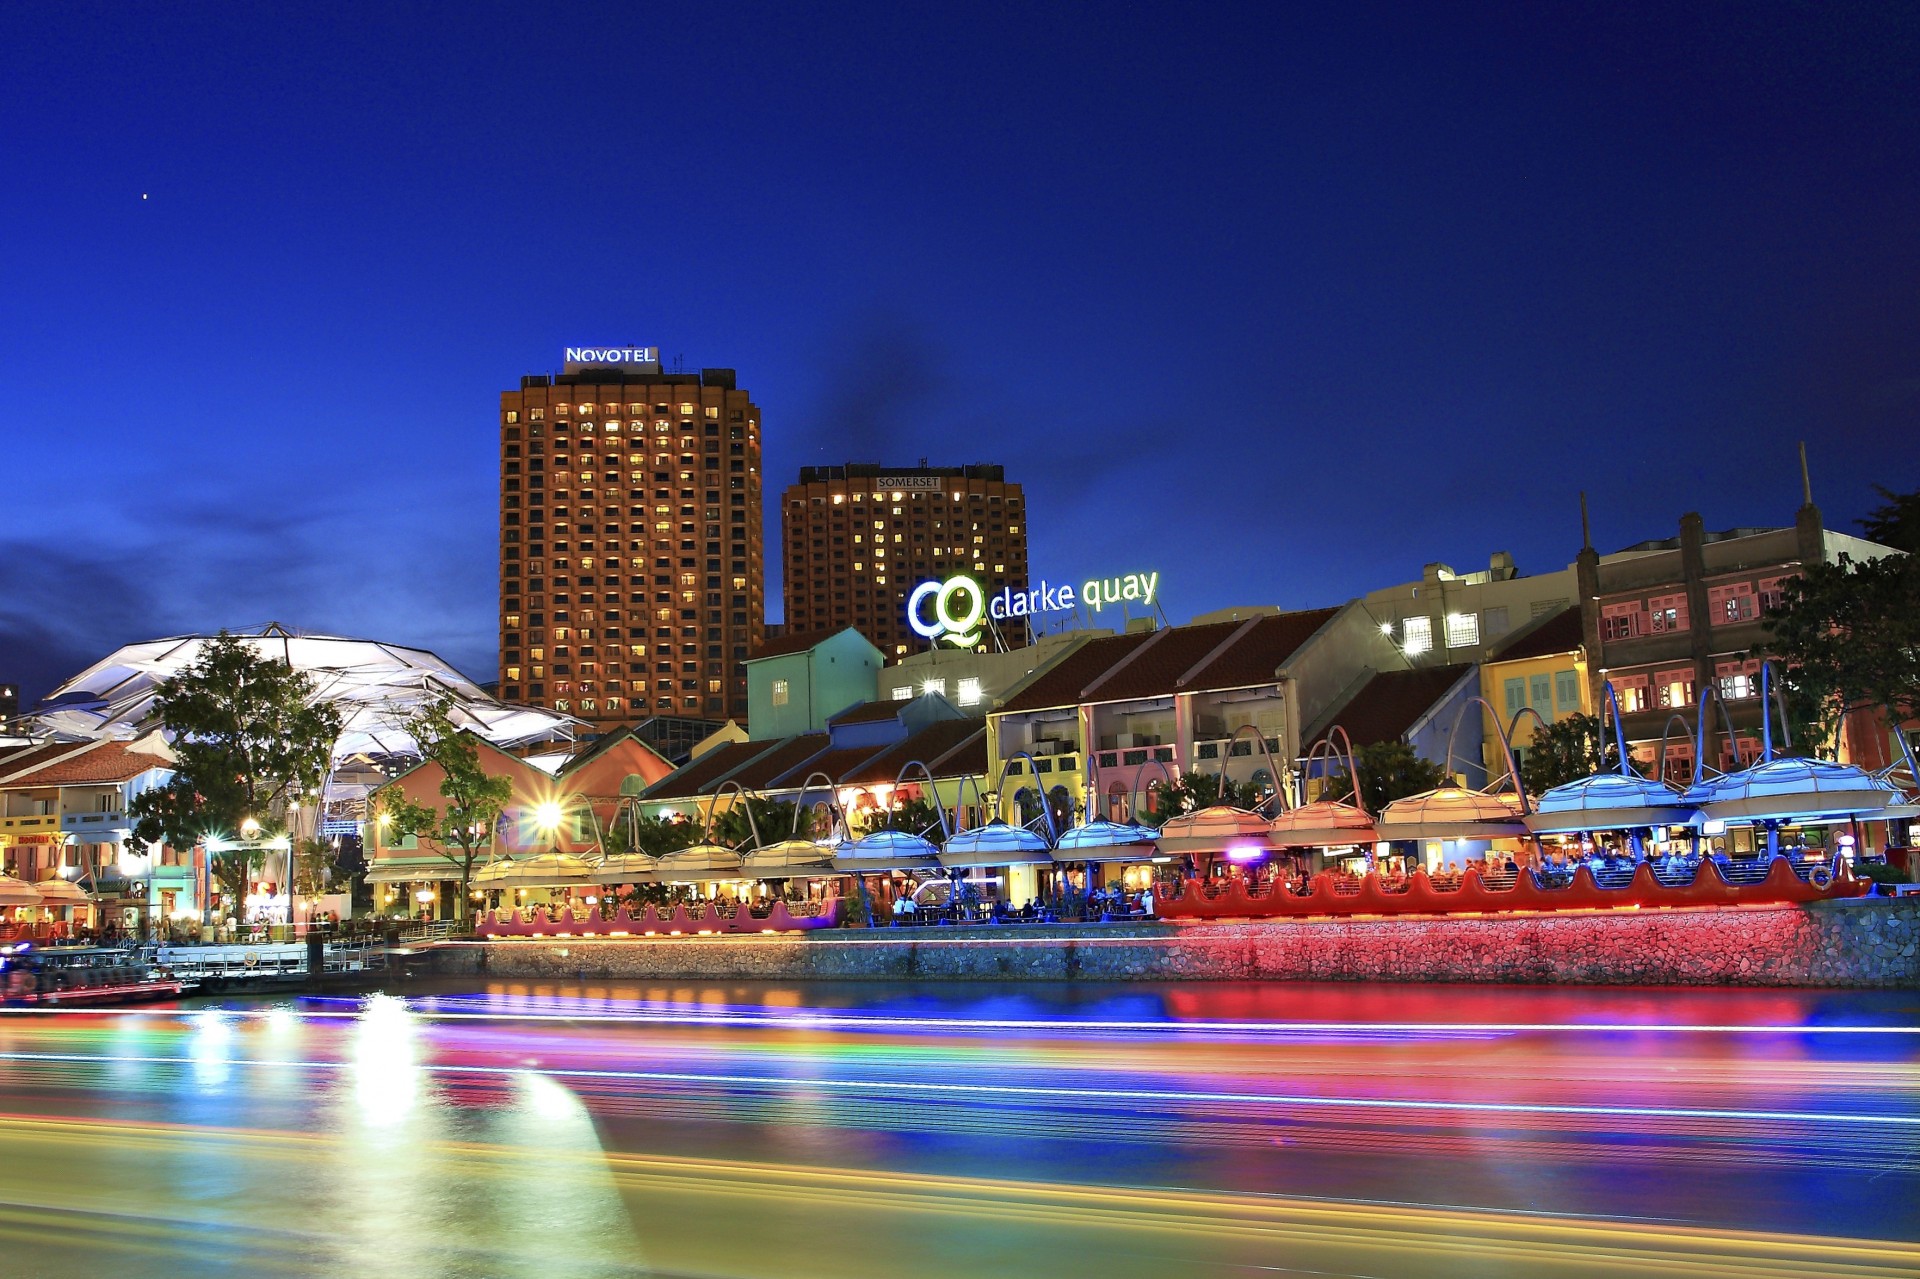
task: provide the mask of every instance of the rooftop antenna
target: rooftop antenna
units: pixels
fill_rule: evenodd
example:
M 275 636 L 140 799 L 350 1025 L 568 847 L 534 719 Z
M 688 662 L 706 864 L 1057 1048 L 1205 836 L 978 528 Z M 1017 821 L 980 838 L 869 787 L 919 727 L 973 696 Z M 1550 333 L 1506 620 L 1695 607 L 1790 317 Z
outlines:
M 1813 502 L 1806 446 L 1805 441 L 1799 441 L 1798 448 L 1800 468 L 1803 485 L 1803 504 L 1811 506 Z

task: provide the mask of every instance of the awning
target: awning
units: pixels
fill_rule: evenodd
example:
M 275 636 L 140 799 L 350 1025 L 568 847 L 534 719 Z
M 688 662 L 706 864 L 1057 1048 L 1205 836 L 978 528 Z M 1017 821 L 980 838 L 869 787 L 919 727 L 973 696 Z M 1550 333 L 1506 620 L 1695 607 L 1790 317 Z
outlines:
M 581 858 L 573 854 L 547 853 L 516 859 L 506 857 L 482 867 L 474 876 L 474 884 L 486 888 L 548 888 L 592 884 L 592 868 Z
M 923 837 L 906 832 L 884 829 L 864 836 L 839 851 L 834 860 L 835 871 L 852 874 L 883 873 L 894 870 L 932 869 L 937 867 L 939 848 Z
M 605 885 L 649 883 L 658 882 L 658 859 L 643 852 L 607 855 L 593 870 L 594 883 Z
M 719 844 L 699 844 L 662 855 L 657 861 L 657 877 L 661 882 L 672 883 L 698 882 L 703 880 L 739 878 L 743 869 L 741 857 L 735 850 Z
M 443 861 L 435 865 L 392 865 L 376 864 L 366 871 L 365 880 L 370 884 L 398 884 L 418 882 L 458 881 L 460 877 L 458 869 Z
M 33 886 L 42 904 L 55 905 L 84 904 L 90 900 L 89 895 L 76 884 L 56 875 L 40 881 Z
M 1022 865 L 1050 865 L 1053 860 L 1046 840 L 1031 830 L 998 822 L 953 834 L 938 854 L 940 865 L 953 869 Z
M 799 875 L 831 873 L 834 849 L 830 844 L 801 839 L 788 839 L 743 853 L 741 859 L 744 870 L 758 877 L 787 877 L 798 871 Z

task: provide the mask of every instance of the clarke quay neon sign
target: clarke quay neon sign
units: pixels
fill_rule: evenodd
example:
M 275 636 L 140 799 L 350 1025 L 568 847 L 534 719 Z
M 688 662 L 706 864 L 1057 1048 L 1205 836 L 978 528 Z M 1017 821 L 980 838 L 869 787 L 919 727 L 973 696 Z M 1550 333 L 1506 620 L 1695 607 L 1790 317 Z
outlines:
M 982 621 L 988 617 L 999 620 L 1071 610 L 1083 603 L 1096 613 L 1111 603 L 1136 602 L 1147 608 L 1155 602 L 1160 573 L 1152 571 L 1089 579 L 1077 591 L 1072 585 L 1053 586 L 1044 580 L 1035 588 L 1020 593 L 1006 587 L 990 598 L 977 580 L 961 573 L 942 581 L 923 581 L 912 591 L 907 602 L 908 625 L 917 634 L 933 643 L 945 642 L 959 648 L 971 648 L 980 642 Z

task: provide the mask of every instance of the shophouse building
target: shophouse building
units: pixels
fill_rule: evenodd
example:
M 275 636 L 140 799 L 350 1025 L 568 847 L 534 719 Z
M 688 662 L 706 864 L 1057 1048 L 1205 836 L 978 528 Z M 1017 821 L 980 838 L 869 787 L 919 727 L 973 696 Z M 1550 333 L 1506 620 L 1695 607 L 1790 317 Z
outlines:
M 728 368 L 688 373 L 663 371 L 655 348 L 570 349 L 562 373 L 527 376 L 500 401 L 500 546 L 499 679 L 502 699 L 551 709 L 587 722 L 589 735 L 627 725 L 683 719 L 703 722 L 698 738 L 724 719 L 747 717 L 745 662 L 762 640 L 764 622 L 760 412 Z
M 1462 573 L 1443 563 L 1426 564 L 1421 579 L 1371 591 L 1360 600 L 1384 634 L 1391 637 L 1411 665 L 1444 665 L 1478 661 L 1493 652 L 1506 635 L 1539 619 L 1574 606 L 1576 586 L 1574 567 L 1539 574 L 1521 575 L 1509 553 L 1499 552 L 1490 557 L 1488 569 Z
M 984 717 L 1033 679 L 1087 642 L 1115 635 L 1113 630 L 1091 628 L 1041 634 L 1031 644 L 1007 649 L 959 649 L 937 644 L 899 659 L 877 674 L 878 696 L 884 700 L 903 701 L 932 692 L 946 697 L 970 716 Z M 1151 629 L 1142 620 L 1141 630 Z
M 1664 775 L 1677 780 L 1690 777 L 1695 766 L 1692 732 L 1699 691 L 1710 682 L 1727 713 L 1710 710 L 1705 733 L 1711 767 L 1727 771 L 1755 760 L 1761 751 L 1760 669 L 1767 641 L 1766 616 L 1783 604 L 1782 586 L 1809 565 L 1831 562 L 1843 554 L 1858 562 L 1895 552 L 1886 547 L 1826 528 L 1809 492 L 1792 526 L 1735 528 L 1709 533 L 1697 512 L 1682 516 L 1678 537 L 1641 543 L 1605 561 L 1588 544 L 1577 561 L 1589 704 L 1599 706 L 1603 681 L 1613 685 L 1632 752 L 1645 767 L 1658 762 Z
M 859 631 L 849 626 L 830 633 L 790 633 L 764 643 L 748 660 L 748 733 L 754 740 L 772 740 L 825 729 L 831 716 L 874 697 L 876 677 L 884 661 L 881 651 Z
M 137 796 L 171 779 L 174 756 L 156 731 L 132 740 L 68 740 L 0 749 L 0 868 L 29 884 L 58 877 L 80 884 L 93 899 L 98 924 L 112 918 L 136 934 L 150 921 L 197 912 L 195 851 L 147 847 L 133 840 L 130 810 Z
M 1303 729 L 1381 670 L 1404 670 L 1408 662 L 1359 600 L 1347 606 L 1291 612 L 1256 611 L 1247 618 L 1133 632 L 1088 640 L 1034 678 L 988 716 L 988 767 L 1002 812 L 1022 812 L 1034 796 L 1045 794 L 1056 808 L 1082 812 L 1091 787 L 1100 816 L 1152 810 L 1159 787 L 1185 771 L 1222 772 L 1236 781 L 1271 787 L 1302 753 Z
M 1553 613 L 1511 634 L 1480 667 L 1480 694 L 1492 709 L 1483 713 L 1482 756 L 1490 775 L 1497 776 L 1505 769 L 1500 733 L 1509 732 L 1517 756 L 1522 758 L 1540 730 L 1540 723 L 1556 724 L 1576 714 L 1593 714 L 1595 706 L 1583 638 L 1583 612 L 1574 608 Z
M 1312 744 L 1329 739 L 1337 749 L 1346 745 L 1332 731 L 1337 724 L 1355 749 L 1392 741 L 1405 742 L 1417 756 L 1440 766 L 1469 788 L 1481 788 L 1501 770 L 1488 771 L 1482 760 L 1480 716 L 1474 698 L 1480 691 L 1479 667 L 1471 662 L 1374 672 L 1348 696 L 1326 709 L 1309 728 L 1305 736 L 1312 761 L 1302 758 L 1301 767 L 1311 777 L 1321 779 L 1344 772 L 1345 759 L 1316 753 Z M 1318 798 L 1318 787 L 1308 785 L 1307 795 Z

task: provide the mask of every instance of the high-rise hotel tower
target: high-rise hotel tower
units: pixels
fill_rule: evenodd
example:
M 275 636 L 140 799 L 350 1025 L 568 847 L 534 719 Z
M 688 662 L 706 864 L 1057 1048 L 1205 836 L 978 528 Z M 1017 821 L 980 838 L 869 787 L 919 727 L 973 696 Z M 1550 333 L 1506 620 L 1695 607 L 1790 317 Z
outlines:
M 909 594 L 920 582 L 960 573 L 971 577 L 990 595 L 1004 588 L 1025 591 L 1028 573 L 1025 498 L 1020 484 L 1007 482 L 1000 464 L 930 467 L 923 462 L 916 468 L 863 463 L 805 467 L 783 496 L 784 604 L 789 632 L 815 632 L 855 626 L 892 661 L 927 646 L 909 627 L 905 610 Z M 998 642 L 1024 644 L 1026 635 L 1008 630 Z
M 500 411 L 500 694 L 505 700 L 548 707 L 586 720 L 596 733 L 654 718 L 709 720 L 746 717 L 745 660 L 762 639 L 764 626 L 760 413 L 729 369 L 702 369 L 698 374 L 662 371 L 657 348 L 639 348 L 568 348 L 563 373 L 522 377 L 519 389 L 502 393 Z

